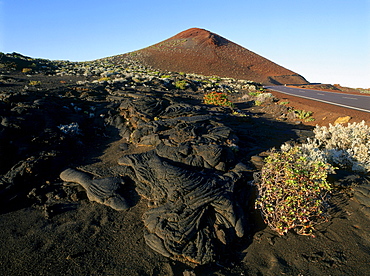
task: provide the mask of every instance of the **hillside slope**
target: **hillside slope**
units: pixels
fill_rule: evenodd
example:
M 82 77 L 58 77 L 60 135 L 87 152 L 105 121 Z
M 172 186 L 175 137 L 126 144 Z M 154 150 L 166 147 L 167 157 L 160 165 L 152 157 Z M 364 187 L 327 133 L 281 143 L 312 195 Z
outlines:
M 267 84 L 307 84 L 307 81 L 302 76 L 275 63 L 251 51 L 216 34 L 206 30 L 197 28 L 191 28 L 161 42 L 140 50 L 127 54 L 135 57 L 145 64 L 154 68 L 162 70 L 209 75 L 214 75 L 222 77 L 228 77 L 251 80 Z M 114 56 L 114 58 L 117 61 L 126 55 Z

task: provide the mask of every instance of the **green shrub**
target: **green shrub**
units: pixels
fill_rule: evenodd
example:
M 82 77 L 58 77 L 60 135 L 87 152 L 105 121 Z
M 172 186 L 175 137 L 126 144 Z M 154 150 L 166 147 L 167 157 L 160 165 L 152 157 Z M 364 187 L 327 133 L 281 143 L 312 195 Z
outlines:
M 221 81 L 221 78 L 217 77 L 211 77 L 210 80 L 217 82 Z
M 261 92 L 250 92 L 247 94 L 251 96 L 255 96 L 255 97 L 260 95 L 261 94 L 263 93 Z
M 297 233 L 303 235 L 311 235 L 315 225 L 323 221 L 327 218 L 325 207 L 326 197 L 331 188 L 330 184 L 326 180 L 328 172 L 333 170 L 333 167 L 327 163 L 321 161 L 313 160 L 308 156 L 297 146 L 289 148 L 285 151 L 278 152 L 273 150 L 265 160 L 266 162 L 261 171 L 261 180 L 255 181 L 259 195 L 256 201 L 256 206 L 261 212 L 265 222 L 275 231 L 282 235 L 291 229 Z
M 31 72 L 33 70 L 30 68 L 23 68 L 22 71 L 23 73 L 27 73 L 26 74 Z
M 103 78 L 99 78 L 98 81 L 99 82 L 103 82 L 108 81 L 111 79 L 108 77 L 101 77 Z
M 37 86 L 41 84 L 41 81 L 31 81 L 30 80 L 29 85 L 33 86 Z
M 303 119 L 306 120 L 310 117 L 312 116 L 313 112 L 309 111 L 301 110 L 294 110 L 294 112 L 299 119 Z
M 175 86 L 178 90 L 179 89 L 183 90 L 187 88 L 188 85 L 186 81 L 184 80 L 179 80 L 181 81 L 177 81 L 175 82 Z

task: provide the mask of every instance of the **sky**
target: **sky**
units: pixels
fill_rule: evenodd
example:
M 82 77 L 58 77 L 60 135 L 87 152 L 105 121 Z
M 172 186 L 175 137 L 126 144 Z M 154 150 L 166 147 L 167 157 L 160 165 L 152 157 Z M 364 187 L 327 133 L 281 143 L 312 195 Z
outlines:
M 352 87 L 370 88 L 370 0 L 235 0 L 170 0 L 104 0 L 0 0 L 0 52 L 8 53 L 17 52 L 30 57 L 57 60 L 86 61 L 125 53 L 141 49 L 166 39 L 180 32 L 193 27 L 206 29 L 234 42 L 270 60 L 303 76 L 310 82 L 337 84 Z

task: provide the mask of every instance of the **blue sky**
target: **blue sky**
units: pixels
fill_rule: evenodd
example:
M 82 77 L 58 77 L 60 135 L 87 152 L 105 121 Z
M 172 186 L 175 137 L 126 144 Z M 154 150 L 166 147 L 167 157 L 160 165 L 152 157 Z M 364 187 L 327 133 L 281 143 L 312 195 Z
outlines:
M 88 0 L 0 0 L 0 51 L 5 53 L 16 52 L 33 57 L 38 57 L 57 60 L 85 61 L 125 53 L 143 48 L 161 41 L 189 28 L 196 27 L 203 28 L 218 34 L 276 63 L 302 75 L 311 82 L 338 83 L 345 86 L 370 88 L 370 0 L 253 0 L 223 1 L 215 0 L 174 0 L 170 1 L 136 0 L 108 0 L 104 1 Z

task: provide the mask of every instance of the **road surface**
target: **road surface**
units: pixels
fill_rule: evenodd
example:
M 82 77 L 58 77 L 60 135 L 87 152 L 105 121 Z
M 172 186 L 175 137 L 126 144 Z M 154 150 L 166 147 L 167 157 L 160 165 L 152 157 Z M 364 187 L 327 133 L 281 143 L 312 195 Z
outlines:
M 265 86 L 265 88 L 289 95 L 305 98 L 331 104 L 343 107 L 357 110 L 370 113 L 370 96 L 339 93 L 322 91 L 316 90 L 295 88 L 282 86 Z

